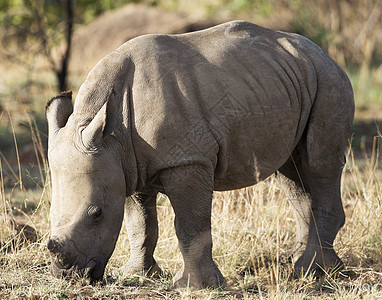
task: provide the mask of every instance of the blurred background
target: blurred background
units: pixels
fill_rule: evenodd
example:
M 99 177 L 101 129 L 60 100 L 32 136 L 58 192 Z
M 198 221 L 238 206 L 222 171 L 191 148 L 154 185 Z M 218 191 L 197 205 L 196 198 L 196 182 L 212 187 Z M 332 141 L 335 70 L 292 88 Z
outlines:
M 97 61 L 126 41 L 138 35 L 149 33 L 182 33 L 206 28 L 232 19 L 242 19 L 277 30 L 296 32 L 309 38 L 325 50 L 348 73 L 353 85 L 356 104 L 356 114 L 352 144 L 356 157 L 370 156 L 373 164 L 378 162 L 382 122 L 382 1 L 378 0 L 206 0 L 99 0 L 0 0 L 0 158 L 4 190 L 26 189 L 38 186 L 43 190 L 47 174 L 42 157 L 46 151 L 47 129 L 44 113 L 46 101 L 63 90 L 73 89 L 74 97 L 87 74 Z M 19 199 L 25 207 L 25 196 Z

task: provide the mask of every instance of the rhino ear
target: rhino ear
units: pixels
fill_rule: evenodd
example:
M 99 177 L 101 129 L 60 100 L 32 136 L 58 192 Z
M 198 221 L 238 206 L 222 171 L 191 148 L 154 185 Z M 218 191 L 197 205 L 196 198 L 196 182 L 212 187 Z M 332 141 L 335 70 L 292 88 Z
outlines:
M 72 96 L 72 91 L 69 91 L 61 93 L 57 96 L 48 101 L 45 111 L 46 111 L 46 115 L 48 122 L 49 130 L 49 134 L 57 132 L 61 128 L 65 126 L 69 117 L 73 113 Z
M 113 132 L 116 126 L 116 116 L 115 93 L 113 87 L 109 92 L 105 103 L 97 113 L 93 119 L 82 132 L 82 142 L 86 149 L 93 149 L 98 147 L 102 142 L 103 137 Z

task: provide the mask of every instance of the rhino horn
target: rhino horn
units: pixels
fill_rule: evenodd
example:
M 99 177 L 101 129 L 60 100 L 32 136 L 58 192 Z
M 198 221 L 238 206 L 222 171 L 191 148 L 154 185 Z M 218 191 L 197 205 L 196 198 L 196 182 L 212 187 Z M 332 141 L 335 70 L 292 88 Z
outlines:
M 114 88 L 111 88 L 109 92 L 106 100 L 104 104 L 101 108 L 97 113 L 93 119 L 82 132 L 82 142 L 85 147 L 90 150 L 98 147 L 102 142 L 104 136 L 113 132 L 115 125 L 115 111 L 116 109 L 114 101 L 115 95 Z
M 48 121 L 49 129 L 50 133 L 55 133 L 61 128 L 65 126 L 67 121 L 69 117 L 73 112 L 72 97 L 72 91 L 67 91 L 61 93 L 57 96 L 48 101 L 45 111 L 46 111 L 46 116 Z

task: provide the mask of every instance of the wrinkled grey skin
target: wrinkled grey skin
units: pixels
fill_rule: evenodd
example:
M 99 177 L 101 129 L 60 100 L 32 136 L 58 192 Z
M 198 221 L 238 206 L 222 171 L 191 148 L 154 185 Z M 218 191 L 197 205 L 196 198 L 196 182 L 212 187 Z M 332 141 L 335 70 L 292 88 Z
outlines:
M 122 269 L 127 273 L 147 272 L 151 274 L 160 270 L 153 257 L 158 235 L 155 198 L 158 192 L 168 195 L 175 212 L 175 227 L 185 266 L 174 278 L 180 285 L 221 286 L 226 282 L 212 258 L 211 219 L 212 190 L 228 190 L 253 185 L 276 172 L 284 184 L 297 221 L 297 238 L 295 270 L 298 274 L 343 265 L 331 246 L 345 219 L 340 192 L 340 181 L 354 110 L 352 88 L 346 75 L 319 47 L 301 36 L 268 30 L 246 22 L 228 22 L 200 32 L 178 35 L 148 35 L 131 40 L 101 60 L 89 74 L 78 93 L 73 110 L 70 93 L 64 93 L 52 99 L 46 107 L 49 126 L 49 161 L 52 174 L 51 237 L 47 245 L 53 256 L 52 270 L 55 275 L 85 274 L 95 280 L 102 279 L 105 266 L 114 249 L 125 213 L 132 257 Z

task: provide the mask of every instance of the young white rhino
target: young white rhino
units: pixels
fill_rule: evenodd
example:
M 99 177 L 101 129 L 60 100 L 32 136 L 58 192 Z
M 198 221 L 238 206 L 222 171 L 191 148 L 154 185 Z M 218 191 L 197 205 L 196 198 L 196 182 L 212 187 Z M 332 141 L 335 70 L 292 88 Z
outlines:
M 217 286 L 225 284 L 225 280 L 212 258 L 211 205 L 213 191 L 231 190 L 253 185 L 276 172 L 285 184 L 289 200 L 294 210 L 297 223 L 297 238 L 295 270 L 298 274 L 341 266 L 342 262 L 333 249 L 333 242 L 345 219 L 340 192 L 340 181 L 354 110 L 352 89 L 346 74 L 318 46 L 298 35 L 269 30 L 247 22 L 235 21 L 194 33 L 175 35 L 147 35 L 129 41 L 100 61 L 89 74 L 78 93 L 73 110 L 70 92 L 63 93 L 49 101 L 46 110 L 49 126 L 49 160 L 52 176 L 51 230 L 48 247 L 52 255 L 52 273 L 58 276 L 78 273 L 99 281 L 103 276 L 105 267 L 114 249 L 125 212 L 131 255 L 123 270 L 127 273 L 160 272 L 153 255 L 158 236 L 156 197 L 158 191 L 168 196 L 175 212 L 175 228 L 184 262 L 183 268 L 175 277 L 176 283 L 200 286 Z

